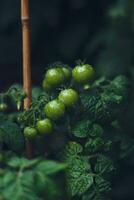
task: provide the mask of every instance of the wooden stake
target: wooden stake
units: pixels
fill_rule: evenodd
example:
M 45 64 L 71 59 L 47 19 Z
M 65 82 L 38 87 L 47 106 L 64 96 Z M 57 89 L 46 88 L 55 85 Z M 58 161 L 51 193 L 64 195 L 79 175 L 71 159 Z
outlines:
M 31 77 L 30 60 L 30 45 L 29 28 L 29 15 L 28 0 L 21 0 L 21 12 L 22 28 L 23 45 L 23 84 L 24 90 L 27 96 L 24 101 L 24 109 L 28 109 L 30 105 L 31 99 Z
M 24 100 L 24 109 L 28 110 L 31 102 L 31 76 L 30 59 L 30 38 L 29 17 L 29 0 L 21 0 L 21 13 L 22 31 L 23 49 L 23 88 L 26 94 L 26 98 Z M 32 158 L 32 143 L 27 138 L 26 140 L 26 151 L 28 158 Z

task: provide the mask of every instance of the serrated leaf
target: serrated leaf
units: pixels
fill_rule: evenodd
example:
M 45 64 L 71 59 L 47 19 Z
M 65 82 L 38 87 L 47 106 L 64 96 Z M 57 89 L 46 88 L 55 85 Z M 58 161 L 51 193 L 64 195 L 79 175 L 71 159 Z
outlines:
M 91 139 L 90 139 L 86 142 L 85 147 L 88 152 L 95 152 L 100 150 L 104 145 L 105 144 L 103 139 L 98 137 L 99 138 Z
M 90 172 L 91 170 L 91 166 L 88 162 L 88 158 L 82 156 L 78 156 L 76 157 L 72 157 L 68 158 L 67 162 L 68 166 L 68 169 L 70 170 L 70 174 L 72 177 L 73 173 L 78 172 L 83 173 Z
M 78 153 L 82 151 L 81 145 L 79 146 L 80 148 L 78 152 L 78 149 L 74 151 L 74 148 L 72 151 L 72 142 L 70 146 L 69 144 L 66 149 L 65 156 L 66 154 L 65 160 L 68 166 L 66 170 L 67 183 L 68 191 L 71 196 L 80 196 L 84 193 L 92 186 L 93 182 L 93 177 L 91 171 L 91 166 L 88 161 L 88 157 L 79 155 Z M 76 142 L 75 145 L 77 144 L 78 145 Z
M 109 182 L 102 177 L 101 176 L 97 176 L 96 178 L 95 176 L 95 181 L 97 189 L 100 193 L 106 193 L 110 191 L 111 191 L 111 186 L 110 182 Z
M 81 176 L 80 176 L 75 179 L 71 179 L 71 181 L 72 182 L 68 183 L 69 194 L 70 192 L 71 196 L 75 196 L 76 195 L 80 196 L 86 192 L 92 185 L 93 183 L 93 179 L 92 175 L 88 174 L 81 174 Z
M 102 127 L 101 126 L 97 124 L 93 124 L 93 126 L 91 130 L 90 128 L 89 135 L 92 137 L 101 137 L 102 136 L 104 131 Z
M 111 200 L 107 197 L 108 192 L 111 191 L 111 186 L 110 182 L 107 181 L 102 178 L 104 177 L 99 176 L 95 176 L 94 179 L 94 183 L 90 189 L 89 187 L 89 190 L 83 195 L 82 200 L 107 200 L 105 199 L 109 200 L 107 199 Z
M 80 177 L 78 181 L 79 181 L 78 184 L 79 182 L 78 186 L 79 190 L 78 195 L 82 195 L 83 194 L 92 186 L 93 182 L 93 176 L 89 174 L 88 175 L 82 176 Z
M 103 155 L 100 155 L 97 159 L 97 161 L 95 167 L 95 172 L 101 174 L 112 172 L 115 168 L 114 168 L 112 160 L 110 158 Z
M 120 110 L 120 106 L 123 101 L 124 98 L 127 90 L 126 89 L 127 84 L 126 79 L 126 78 L 118 76 L 113 81 L 109 81 L 103 85 L 100 84 L 88 92 L 82 93 L 80 96 L 82 106 L 85 112 L 86 113 L 90 116 L 93 121 L 104 122 L 106 122 L 112 120 L 116 117 Z
M 70 157 L 72 154 L 72 156 L 76 156 L 76 155 L 81 153 L 83 150 L 83 148 L 79 143 L 71 141 L 71 142 L 68 143 L 65 148 L 65 157 Z
M 72 131 L 71 131 L 73 135 L 80 138 L 84 138 L 88 136 L 89 135 L 89 131 L 91 127 L 92 124 L 91 121 L 87 120 L 83 120 L 81 121 L 80 121 L 73 126 Z

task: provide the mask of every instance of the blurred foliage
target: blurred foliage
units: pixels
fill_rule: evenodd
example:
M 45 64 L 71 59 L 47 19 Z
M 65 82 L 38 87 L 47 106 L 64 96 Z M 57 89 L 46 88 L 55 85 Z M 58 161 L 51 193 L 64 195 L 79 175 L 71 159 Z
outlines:
M 134 163 L 133 154 L 134 153 L 133 146 L 133 141 L 134 137 L 133 135 L 134 125 L 133 121 L 134 117 L 134 92 L 133 94 L 134 86 L 134 55 L 133 57 L 134 47 L 134 0 L 116 0 L 118 1 L 114 4 L 110 8 L 106 13 L 105 27 L 103 27 L 101 31 L 95 35 L 94 39 L 91 44 L 90 56 L 96 54 L 96 58 L 95 63 L 97 67 L 97 71 L 98 75 L 104 75 L 108 77 L 112 77 L 119 74 L 125 74 L 129 79 L 130 85 L 129 83 L 130 92 L 128 100 L 125 111 L 124 117 L 122 120 L 121 127 L 117 129 L 121 129 L 125 134 L 121 136 L 124 142 L 122 144 L 122 150 L 125 149 L 131 152 L 120 164 L 120 176 L 114 181 L 114 185 L 115 189 L 114 190 L 113 199 L 118 199 L 125 200 L 134 199 L 134 194 L 133 190 L 131 186 L 132 182 L 133 182 L 134 174 L 131 169 L 134 167 Z M 121 180 L 119 179 L 123 173 L 123 177 Z M 131 149 L 129 147 L 131 143 Z M 99 48 L 99 53 L 97 52 Z
M 134 4 L 133 0 L 118 0 L 116 4 L 107 12 L 107 23 L 106 27 L 102 30 L 102 32 L 98 34 L 92 44 L 94 46 L 93 51 L 97 48 L 95 47 L 101 46 L 101 51 L 99 52 L 96 64 L 97 64 L 98 68 L 97 72 L 104 75 L 111 76 L 119 74 L 126 74 L 131 75 L 133 68 L 134 61 L 133 54 L 134 39 L 133 35 L 134 31 L 134 13 L 133 15 L 134 8 Z M 98 41 L 97 39 L 98 36 Z
M 61 194 L 60 187 L 55 181 L 55 179 L 54 175 L 59 172 L 65 169 L 66 165 L 58 162 L 49 160 L 45 160 L 41 158 L 37 158 L 32 160 L 27 160 L 27 159 L 23 157 L 19 158 L 14 155 L 13 155 L 11 159 L 7 154 L 5 165 L 5 168 L 0 170 L 0 198 L 4 199 L 9 200 L 13 197 L 16 200 L 22 200 L 20 199 L 29 200 L 37 200 L 42 199 L 45 195 L 45 199 L 49 200 L 50 199 L 57 199 L 61 198 Z

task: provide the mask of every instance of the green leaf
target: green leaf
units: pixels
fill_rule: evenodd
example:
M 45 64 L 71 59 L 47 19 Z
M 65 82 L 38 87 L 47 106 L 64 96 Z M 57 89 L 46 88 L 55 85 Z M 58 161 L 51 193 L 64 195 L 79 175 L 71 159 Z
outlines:
M 0 178 L 0 193 L 3 199 L 8 200 L 12 197 L 16 200 L 37 200 L 44 199 L 44 195 L 46 200 L 50 200 L 54 199 L 57 200 L 61 199 L 61 195 L 62 193 L 61 191 L 57 180 L 53 179 L 52 175 L 55 175 L 54 178 L 58 172 L 64 170 L 66 166 L 66 164 L 57 162 L 56 161 L 46 160 L 39 158 L 31 160 L 22 157 L 22 158 L 17 157 L 13 156 L 15 157 L 7 157 L 7 166 L 6 170 L 2 170 Z
M 13 151 L 18 152 L 18 153 L 23 151 L 24 149 L 24 138 L 21 132 L 21 130 L 18 125 L 10 121 L 0 121 L 0 128 L 3 132 L 4 143 L 6 144 L 9 149 Z
M 67 145 L 65 154 L 65 158 L 64 158 L 68 166 L 66 170 L 67 186 L 69 194 L 69 195 L 74 196 L 80 196 L 83 194 L 92 186 L 93 182 L 93 177 L 91 169 L 91 166 L 88 161 L 88 157 L 79 155 L 82 151 L 82 146 L 77 143 L 69 143 L 69 145 Z
M 76 142 L 72 142 L 72 141 L 68 143 L 65 148 L 65 154 L 64 152 L 65 156 L 65 157 L 76 156 L 76 155 L 81 153 L 83 151 L 83 147 L 78 143 Z
M 41 194 L 44 193 L 45 188 L 46 190 L 47 180 L 46 182 L 47 177 L 44 175 L 45 174 L 40 171 L 36 171 L 35 174 L 34 179 L 36 192 L 37 194 Z
M 5 186 L 3 193 L 3 197 L 7 200 L 10 200 L 12 196 L 14 199 L 15 200 L 23 200 L 21 199 L 30 200 L 39 200 L 39 199 L 36 195 L 34 191 L 34 190 L 33 173 L 29 171 L 21 173 L 23 172 L 19 171 L 16 175 L 12 181 L 12 183 L 8 184 L 6 188 Z
M 97 176 L 96 178 L 95 176 L 95 181 L 97 189 L 100 193 L 109 193 L 107 192 L 111 191 L 111 186 L 110 182 L 105 180 L 103 177 L 99 176 Z
M 87 120 L 84 120 L 77 122 L 72 129 L 72 134 L 77 137 L 82 138 L 84 138 L 88 136 L 89 135 L 89 131 L 91 127 L 92 124 L 91 121 Z
M 89 91 L 91 92 L 85 92 L 81 94 L 80 95 L 81 103 L 84 110 L 90 117 L 93 121 L 105 122 L 113 120 L 116 117 L 120 110 L 120 105 L 121 107 L 122 103 L 126 96 L 127 92 L 127 86 L 128 84 L 125 77 L 123 76 L 117 76 L 114 80 L 106 82 L 107 81 L 103 80 L 102 79 L 102 83 L 95 84 L 93 88 Z M 104 84 L 102 84 L 103 82 L 104 81 Z
M 102 136 L 104 131 L 102 127 L 101 126 L 97 124 L 93 124 L 93 126 L 91 130 L 89 131 L 89 135 L 92 137 L 101 137 Z
M 68 187 L 70 194 L 71 192 L 72 197 L 73 196 L 77 195 L 80 196 L 86 192 L 92 185 L 93 183 L 93 179 L 92 175 L 88 174 L 83 175 L 79 176 L 80 177 L 76 179 L 72 179 L 70 184 L 69 182 L 68 185 L 69 183 L 69 189 Z
M 2 180 L 3 184 L 3 187 L 8 187 L 11 183 L 12 185 L 12 183 L 15 179 L 15 173 L 14 173 L 10 171 L 6 171 L 5 175 Z
M 49 160 L 50 161 L 45 160 L 47 161 L 42 162 L 37 165 L 36 170 L 44 173 L 45 175 L 49 175 L 54 174 L 63 170 L 66 168 L 66 164 L 55 162 L 57 161 L 53 161 Z
M 61 191 L 59 187 L 59 186 L 55 180 L 56 179 L 51 179 L 47 177 L 46 182 L 46 186 L 44 192 L 45 192 L 43 196 L 44 197 L 45 195 L 45 199 L 48 200 L 54 200 L 52 199 L 57 200 L 62 199 L 61 195 Z
M 110 158 L 103 155 L 100 155 L 97 159 L 97 161 L 95 167 L 95 172 L 99 174 L 103 174 L 111 172 L 115 169 L 113 165 L 113 163 L 111 159 Z
M 24 169 L 27 168 L 32 167 L 36 165 L 40 162 L 40 159 L 37 159 L 29 160 L 25 158 L 13 157 L 6 163 L 11 167 L 14 168 L 20 168 L 20 167 Z
M 94 179 L 94 183 L 90 189 L 89 187 L 89 190 L 83 195 L 82 200 L 110 200 L 107 195 L 109 191 L 110 193 L 111 189 L 111 185 L 110 182 L 107 181 L 102 178 L 104 177 L 99 176 L 95 176 Z
M 105 144 L 103 139 L 98 137 L 99 138 L 91 139 L 90 139 L 86 142 L 85 147 L 88 152 L 95 152 L 101 150 L 101 149 L 104 145 Z

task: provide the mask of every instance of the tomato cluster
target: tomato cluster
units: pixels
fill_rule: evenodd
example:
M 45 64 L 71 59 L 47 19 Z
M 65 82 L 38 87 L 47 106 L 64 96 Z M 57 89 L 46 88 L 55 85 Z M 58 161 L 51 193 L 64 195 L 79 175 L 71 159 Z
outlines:
M 73 86 L 76 85 L 82 85 L 83 89 L 87 89 L 91 86 L 89 86 L 89 82 L 93 75 L 94 71 L 93 67 L 91 65 L 87 64 L 79 64 L 72 69 L 69 67 L 61 66 L 57 66 L 59 65 L 50 68 L 46 71 L 42 85 L 44 90 L 48 92 L 48 93 L 55 90 L 58 91 L 58 95 L 56 92 L 56 97 L 54 98 L 44 105 L 44 109 L 42 111 L 45 115 L 44 119 L 37 120 L 37 124 L 33 127 L 29 127 L 29 126 L 24 129 L 24 136 L 30 138 L 31 138 L 35 137 L 38 133 L 41 135 L 50 134 L 53 130 L 53 121 L 59 120 L 60 119 L 65 115 L 67 108 L 69 108 L 74 107 L 77 103 L 79 99 L 79 95 L 77 89 Z M 83 84 L 85 84 L 84 88 L 83 86 Z

